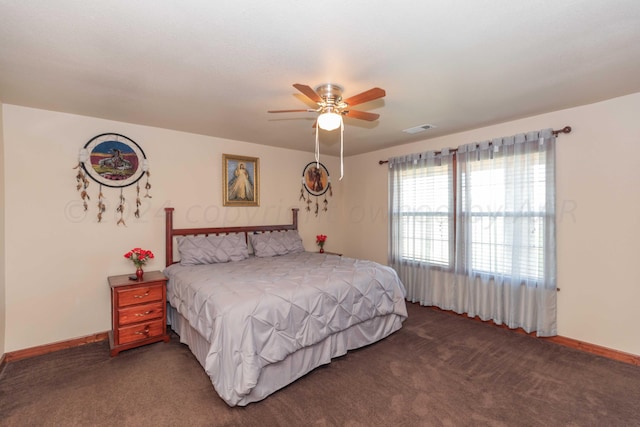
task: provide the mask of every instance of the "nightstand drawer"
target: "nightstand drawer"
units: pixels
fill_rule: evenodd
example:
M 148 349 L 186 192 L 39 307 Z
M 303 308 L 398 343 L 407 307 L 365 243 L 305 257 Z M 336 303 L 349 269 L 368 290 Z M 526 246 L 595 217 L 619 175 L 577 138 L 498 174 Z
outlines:
M 119 291 L 118 295 L 119 307 L 130 306 L 128 305 L 140 304 L 155 301 L 162 301 L 163 293 L 163 285 L 156 285 L 154 286 L 144 286 L 135 288 L 135 289 Z
M 118 310 L 118 317 L 119 325 L 127 325 L 133 323 L 146 321 L 164 317 L 164 309 L 162 301 L 150 304 L 147 304 L 139 306 L 134 306 Z
M 162 318 L 152 322 L 145 322 L 141 324 L 137 324 L 121 328 L 118 330 L 119 334 L 119 344 L 125 344 L 158 336 L 165 334 L 165 326 Z

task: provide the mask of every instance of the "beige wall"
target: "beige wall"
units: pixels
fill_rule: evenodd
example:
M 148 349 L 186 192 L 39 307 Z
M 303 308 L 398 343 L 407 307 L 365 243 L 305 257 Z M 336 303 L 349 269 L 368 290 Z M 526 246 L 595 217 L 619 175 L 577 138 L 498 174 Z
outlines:
M 164 257 L 164 206 L 175 206 L 175 222 L 177 226 L 290 223 L 292 207 L 300 207 L 300 230 L 307 249 L 316 251 L 315 234 L 329 234 L 328 249 L 340 247 L 340 235 L 331 231 L 336 227 L 342 183 L 334 180 L 334 197 L 330 199 L 330 215 L 315 216 L 304 211 L 304 204 L 299 200 L 302 168 L 313 159 L 313 153 L 280 149 L 254 144 L 28 108 L 3 105 L 4 129 L 6 220 L 6 270 L 4 274 L 6 293 L 6 336 L 3 341 L 7 352 L 89 335 L 110 330 L 110 293 L 106 276 L 133 272 L 133 265 L 122 256 L 131 248 L 139 246 L 153 251 L 157 257 L 145 268 L 162 270 Z M 118 189 L 104 188 L 108 209 L 102 224 L 96 222 L 98 185 L 92 182 L 89 189 L 91 199 L 89 211 L 85 214 L 76 188 L 75 173 L 79 150 L 92 137 L 105 132 L 121 133 L 136 141 L 145 152 L 150 164 L 152 199 L 143 199 L 143 216 L 137 220 L 127 211 L 125 227 L 116 225 L 115 205 L 119 194 Z M 222 153 L 259 157 L 260 163 L 260 207 L 222 208 Z M 334 176 L 340 170 L 336 157 L 322 156 L 321 160 Z M 130 204 L 135 201 L 135 187 L 126 187 L 123 194 Z
M 351 171 L 360 171 L 356 179 L 349 179 L 344 190 L 347 197 L 345 230 L 349 230 L 350 236 L 345 245 L 345 252 L 352 256 L 366 258 L 385 263 L 387 259 L 387 166 L 378 166 L 378 161 L 394 156 L 446 147 L 456 147 L 463 144 L 550 127 L 558 129 L 570 124 L 573 133 L 559 136 L 557 155 L 557 200 L 558 284 L 561 290 L 558 294 L 558 318 L 560 335 L 634 354 L 640 355 L 640 330 L 637 319 L 640 296 L 640 279 L 636 271 L 638 263 L 640 234 L 640 137 L 640 93 L 599 103 L 560 111 L 376 152 L 350 157 L 346 167 Z
M 5 188 L 5 166 L 3 122 L 2 114 L 0 114 L 0 272 L 0 354 L 0 358 L 5 352 L 6 307 L 5 300 L 5 226 L 5 200 L 4 196 Z M 2 112 L 2 104 L 0 101 L 0 113 Z

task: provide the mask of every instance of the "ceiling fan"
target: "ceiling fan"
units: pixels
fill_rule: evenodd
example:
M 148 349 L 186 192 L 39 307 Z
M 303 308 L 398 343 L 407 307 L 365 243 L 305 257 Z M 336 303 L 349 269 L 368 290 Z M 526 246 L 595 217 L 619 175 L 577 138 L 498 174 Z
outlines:
M 313 112 L 320 113 L 314 125 L 316 129 L 315 146 L 315 159 L 319 165 L 319 147 L 318 128 L 329 131 L 341 128 L 340 161 L 340 180 L 342 179 L 344 166 L 343 157 L 343 135 L 344 129 L 343 116 L 370 121 L 374 121 L 379 118 L 379 114 L 372 113 L 349 109 L 350 107 L 384 97 L 386 94 L 385 90 L 377 87 L 373 88 L 361 93 L 345 99 L 342 96 L 343 88 L 335 84 L 328 83 L 317 86 L 314 91 L 309 85 L 299 84 L 293 84 L 293 86 L 308 98 L 317 104 L 319 108 L 313 109 L 269 110 L 268 113 Z
M 384 89 L 375 87 L 359 94 L 343 99 L 342 95 L 343 89 L 341 86 L 329 83 L 320 85 L 313 89 L 310 86 L 296 83 L 292 86 L 318 105 L 317 109 L 270 110 L 269 113 L 312 112 L 316 112 L 320 113 L 317 120 L 317 125 L 322 129 L 330 131 L 336 129 L 342 125 L 342 116 L 370 121 L 374 121 L 379 118 L 379 114 L 353 110 L 350 107 L 384 97 L 386 93 Z

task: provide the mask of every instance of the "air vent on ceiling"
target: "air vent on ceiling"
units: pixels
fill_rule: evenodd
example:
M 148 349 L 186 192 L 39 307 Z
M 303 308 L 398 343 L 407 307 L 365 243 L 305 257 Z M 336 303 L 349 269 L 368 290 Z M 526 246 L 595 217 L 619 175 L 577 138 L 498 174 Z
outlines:
M 424 124 L 422 125 L 406 129 L 403 130 L 403 132 L 411 134 L 415 134 L 430 129 L 437 127 L 434 125 L 428 124 Z

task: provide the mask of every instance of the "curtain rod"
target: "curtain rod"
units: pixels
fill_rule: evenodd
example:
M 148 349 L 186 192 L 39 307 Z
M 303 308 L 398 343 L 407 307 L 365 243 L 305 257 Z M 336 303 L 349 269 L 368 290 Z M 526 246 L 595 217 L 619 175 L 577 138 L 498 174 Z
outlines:
M 571 132 L 572 128 L 570 126 L 566 126 L 561 129 L 552 131 L 553 135 L 557 137 L 559 134 L 563 133 L 567 134 Z M 388 160 L 381 160 L 377 163 L 380 165 L 388 163 Z M 456 149 L 451 149 L 448 151 L 452 152 L 456 152 L 458 150 Z M 435 152 L 438 154 L 441 152 Z

